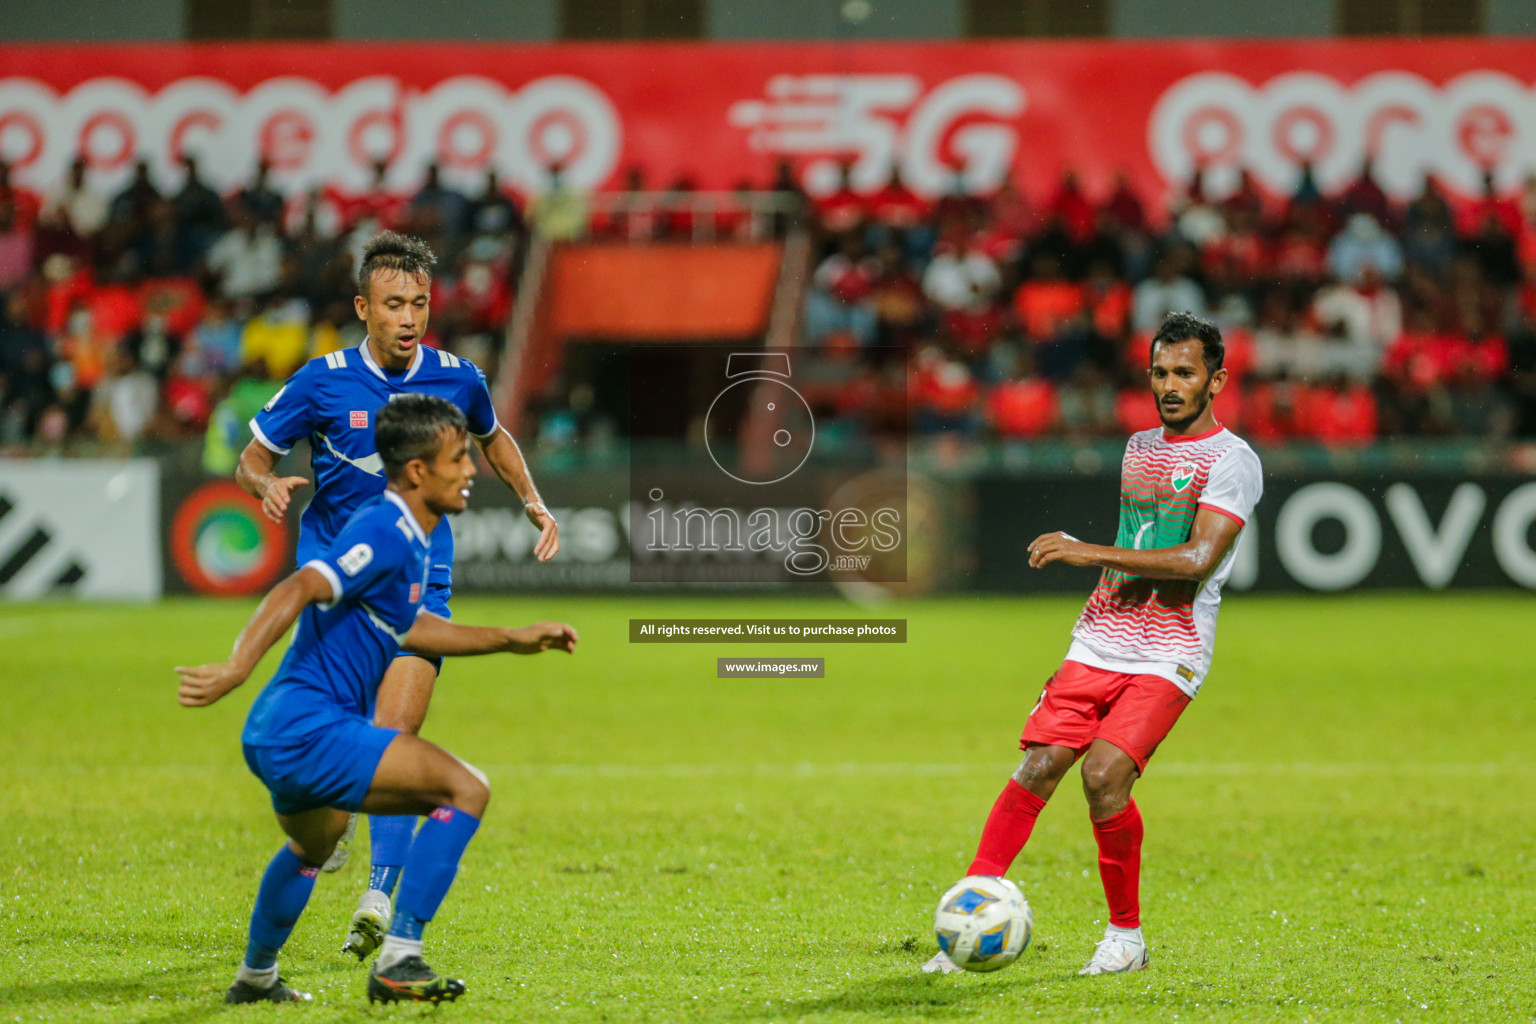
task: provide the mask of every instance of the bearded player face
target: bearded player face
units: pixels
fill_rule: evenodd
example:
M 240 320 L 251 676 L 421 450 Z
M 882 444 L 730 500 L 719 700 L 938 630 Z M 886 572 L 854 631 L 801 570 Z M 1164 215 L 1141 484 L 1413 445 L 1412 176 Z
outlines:
M 1202 343 L 1197 339 L 1155 345 L 1152 355 L 1149 377 L 1161 420 L 1166 428 L 1182 431 L 1200 418 L 1223 387 L 1227 378 L 1227 370 L 1223 367 L 1211 373 L 1204 362 Z

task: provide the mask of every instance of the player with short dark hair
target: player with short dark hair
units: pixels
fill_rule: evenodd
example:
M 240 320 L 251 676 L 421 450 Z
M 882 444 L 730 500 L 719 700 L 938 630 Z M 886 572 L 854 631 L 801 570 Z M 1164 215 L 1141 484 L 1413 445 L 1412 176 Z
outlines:
M 352 811 L 428 817 L 408 846 L 393 920 L 367 984 L 370 1001 L 444 1001 L 463 994 L 463 982 L 438 976 L 421 958 L 422 932 L 445 896 L 489 800 L 489 783 L 480 771 L 418 736 L 372 722 L 379 685 L 400 650 L 428 657 L 575 650 L 577 631 L 563 623 L 541 622 L 517 629 L 458 626 L 426 608 L 433 531 L 444 516 L 465 508 L 475 474 L 463 413 L 449 401 L 428 395 L 404 395 L 377 414 L 377 455 L 386 467 L 387 489 L 348 521 L 324 548 L 269 593 L 237 638 L 230 658 L 223 663 L 178 668 L 180 704 L 206 707 L 243 683 L 268 649 L 298 621 L 283 662 L 250 709 L 241 737 L 247 765 L 269 790 L 279 824 L 290 839 L 271 861 L 258 888 L 245 956 L 225 1002 L 285 1002 L 309 999 L 278 977 L 276 959 L 307 902 L 320 867 L 331 855 Z
M 318 488 L 300 520 L 297 560 L 301 565 L 327 546 L 354 511 L 385 488 L 384 467 L 374 443 L 374 418 L 388 402 L 406 393 L 439 395 L 461 409 L 493 472 L 520 496 L 528 519 L 542 531 L 533 551 L 544 562 L 559 550 L 558 526 L 539 495 L 517 444 L 498 421 L 484 374 L 468 360 L 421 345 L 428 326 L 433 252 L 423 241 L 384 231 L 366 245 L 358 269 L 355 312 L 367 324 L 368 334 L 359 348 L 334 352 L 306 363 L 250 423 L 254 438 L 242 453 L 236 479 L 247 492 L 260 499 L 267 517 L 281 523 L 295 488 L 308 482 L 303 477 L 275 475 L 276 462 L 299 440 L 308 436 Z M 370 815 L 371 873 L 343 947 L 363 959 L 377 947 L 390 920 L 390 900 L 416 825 L 414 816 Z M 420 731 L 442 661 L 403 652 L 388 669 L 378 695 L 377 724 L 413 733 Z M 426 596 L 427 607 L 441 617 L 450 617 L 453 553 L 453 532 L 445 518 L 432 536 L 432 568 Z M 350 844 L 351 825 L 326 871 L 337 870 L 345 860 Z
M 1150 381 L 1163 426 L 1132 435 L 1123 458 L 1119 526 L 1114 546 L 1090 545 L 1062 532 L 1041 535 L 1028 546 L 1030 566 L 1038 569 L 1057 561 L 1104 570 L 1075 626 L 1071 646 L 1030 715 L 1020 743 L 1025 755 L 989 814 L 969 874 L 1004 876 L 1029 838 L 1037 818 L 1066 772 L 1079 759 L 1111 922 L 1082 975 L 1141 970 L 1150 962 L 1140 927 L 1139 880 L 1143 824 L 1130 792 L 1155 750 L 1199 690 L 1211 664 L 1221 589 L 1231 573 L 1235 543 L 1263 492 L 1260 462 L 1250 447 L 1216 420 L 1213 403 L 1226 383 L 1221 336 L 1214 324 L 1188 313 L 1172 313 L 1165 318 L 1151 345 Z M 942 951 L 922 966 L 925 972 L 960 970 Z

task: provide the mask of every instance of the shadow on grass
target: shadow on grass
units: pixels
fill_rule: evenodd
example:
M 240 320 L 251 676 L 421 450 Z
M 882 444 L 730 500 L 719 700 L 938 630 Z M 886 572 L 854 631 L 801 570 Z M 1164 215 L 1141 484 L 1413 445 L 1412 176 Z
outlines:
M 979 978 L 904 973 L 865 979 L 838 992 L 820 998 L 789 1001 L 743 1011 L 736 1019 L 777 1018 L 811 1016 L 824 1013 L 847 1013 L 896 1018 L 941 1020 L 975 1015 L 977 1001 L 995 999 L 1001 992 L 1022 996 L 1038 984 L 1063 980 L 1064 976 L 1000 979 L 985 983 Z
M 114 978 L 63 979 L 0 986 L 0 1007 L 11 1008 L 29 1006 L 38 1011 L 48 1007 L 70 1017 L 74 1014 L 90 1015 L 108 1011 L 113 1019 L 130 1018 L 150 1024 L 188 1024 L 228 1011 L 243 1011 L 245 1007 L 224 1005 L 223 998 L 233 974 L 233 966 L 197 964 Z M 291 983 L 301 990 L 314 990 L 318 983 L 346 982 L 353 976 L 361 977 L 355 963 L 318 963 L 298 966 Z M 356 989 L 361 1000 L 363 991 L 360 981 Z

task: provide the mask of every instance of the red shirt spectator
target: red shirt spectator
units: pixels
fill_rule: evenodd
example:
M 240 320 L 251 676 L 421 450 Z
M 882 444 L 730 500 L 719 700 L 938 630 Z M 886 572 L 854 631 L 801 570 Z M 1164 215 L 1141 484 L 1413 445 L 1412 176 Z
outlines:
M 1482 196 L 1461 206 L 1457 213 L 1458 232 L 1464 236 L 1474 236 L 1480 234 L 1486 218 L 1490 213 L 1494 216 L 1507 234 L 1516 239 L 1521 237 L 1525 229 L 1518 198 L 1498 195 L 1492 170 L 1484 170 Z
M 847 163 L 841 166 L 838 186 L 833 192 L 814 201 L 817 217 L 824 229 L 833 233 L 841 233 L 854 229 L 862 223 L 866 215 L 866 201 L 853 190 L 850 179 L 851 167 Z
M 148 279 L 140 285 L 137 292 L 137 302 L 145 313 L 157 313 L 165 318 L 167 331 L 173 335 L 187 336 L 201 320 L 206 306 L 206 297 L 197 282 L 190 277 Z
M 182 362 L 178 362 L 177 367 L 167 379 L 162 392 L 162 400 L 165 407 L 175 421 L 188 432 L 200 432 L 206 428 L 212 409 L 212 388 L 209 380 L 189 372 Z
M 1355 446 L 1367 444 L 1374 440 L 1377 432 L 1377 409 L 1375 397 L 1369 386 L 1361 382 L 1339 387 L 1322 386 L 1311 389 L 1298 409 L 1300 425 L 1304 426 L 1310 436 L 1328 446 Z
M 936 348 L 930 348 L 919 354 L 912 381 L 911 392 L 915 407 L 949 418 L 963 415 L 974 406 L 979 396 L 979 388 L 973 376 L 964 364 L 950 359 Z
M 96 334 L 112 342 L 118 341 L 141 323 L 143 312 L 136 289 L 126 284 L 114 283 L 97 288 L 89 297 L 88 304 Z
M 868 297 L 881 273 L 880 265 L 875 259 L 863 255 L 861 247 L 855 240 L 845 240 L 842 250 L 826 258 L 816 270 L 813 279 L 813 283 L 843 303 L 851 305 Z
M 1021 323 L 1033 340 L 1042 341 L 1053 338 L 1061 327 L 1082 313 L 1085 307 L 1082 287 L 1059 277 L 1025 281 L 1015 295 L 1015 310 Z
M 1063 174 L 1056 191 L 1047 207 L 1050 216 L 1059 218 L 1073 239 L 1083 241 L 1093 234 L 1097 212 L 1082 191 L 1076 171 L 1067 170 Z
M 920 222 L 929 214 L 929 204 L 909 189 L 903 181 L 897 168 L 893 166 L 890 179 L 884 188 L 869 198 L 868 207 L 871 218 L 878 223 L 897 228 L 908 228 Z
M 1139 232 L 1145 230 L 1147 221 L 1144 204 L 1132 185 L 1130 177 L 1125 170 L 1116 171 L 1113 191 L 1103 207 L 1124 230 Z
M 40 197 L 35 193 L 12 183 L 10 165 L 6 162 L 0 159 L 0 205 L 9 205 L 14 209 L 15 228 L 29 230 L 36 225 L 41 207 Z
M 1161 420 L 1155 400 L 1148 386 L 1132 386 L 1121 390 L 1116 401 L 1116 417 L 1121 430 L 1128 434 L 1161 426 Z
M 512 290 L 505 273 L 492 263 L 472 260 L 466 264 L 461 273 L 452 278 L 434 278 L 432 286 L 432 304 L 450 320 L 462 319 L 465 326 L 478 331 L 494 330 L 505 324 L 510 314 L 512 302 Z
M 1221 207 L 1228 215 L 1257 221 L 1262 219 L 1264 208 L 1264 197 L 1257 187 L 1250 172 L 1245 168 L 1239 168 L 1239 186 L 1221 202 Z
M 1447 380 L 1454 371 L 1458 355 L 1466 343 L 1450 334 L 1432 329 L 1427 316 L 1421 313 L 1415 313 L 1409 326 L 1386 350 L 1382 368 L 1385 375 L 1401 387 L 1413 392 L 1422 393 Z
M 1256 360 L 1256 352 L 1252 334 L 1247 328 L 1238 326 L 1226 329 L 1223 333 L 1224 350 L 1223 367 L 1228 370 L 1229 378 L 1227 389 L 1233 389 L 1252 369 Z
M 1455 367 L 1452 374 L 1463 381 L 1470 377 L 1485 383 L 1494 383 L 1508 371 L 1510 363 L 1508 347 L 1504 339 L 1497 334 L 1481 334 L 1457 339 L 1460 343 L 1455 354 Z
M 1053 387 L 1040 378 L 1001 382 L 993 390 L 987 402 L 987 418 L 1000 436 L 1007 438 L 1030 438 L 1042 436 L 1054 425 L 1057 413 L 1057 396 Z
M 390 192 L 384 183 L 388 168 L 382 161 L 375 165 L 374 181 L 367 191 L 355 194 L 347 193 L 333 186 L 326 186 L 324 196 L 337 210 L 345 230 L 350 230 L 364 219 L 374 219 L 382 228 L 391 229 L 398 225 L 408 208 L 408 204 L 404 196 Z
M 1367 213 L 1379 224 L 1390 227 L 1395 223 L 1394 211 L 1388 197 L 1374 179 L 1373 161 L 1368 157 L 1363 163 L 1359 176 L 1339 195 L 1336 205 L 1338 214 L 1342 220 L 1356 213 Z
M 1302 228 L 1291 228 L 1275 245 L 1270 260 L 1271 271 L 1278 277 L 1289 280 L 1318 281 L 1326 276 L 1326 249 L 1319 239 L 1309 231 Z
M 1095 331 L 1104 338 L 1120 339 L 1127 328 L 1132 301 L 1132 291 L 1128 284 L 1116 277 L 1095 275 L 1083 284 L 1083 302 L 1091 317 Z

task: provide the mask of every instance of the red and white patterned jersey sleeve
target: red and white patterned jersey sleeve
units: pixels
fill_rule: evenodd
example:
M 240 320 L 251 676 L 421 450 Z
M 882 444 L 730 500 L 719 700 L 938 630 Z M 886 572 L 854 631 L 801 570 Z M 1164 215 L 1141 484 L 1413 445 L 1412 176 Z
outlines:
M 1263 493 L 1262 469 L 1257 455 L 1245 444 L 1238 443 L 1229 448 L 1210 470 L 1208 480 L 1199 498 L 1199 507 L 1212 509 L 1229 517 L 1241 525 L 1246 525 Z

